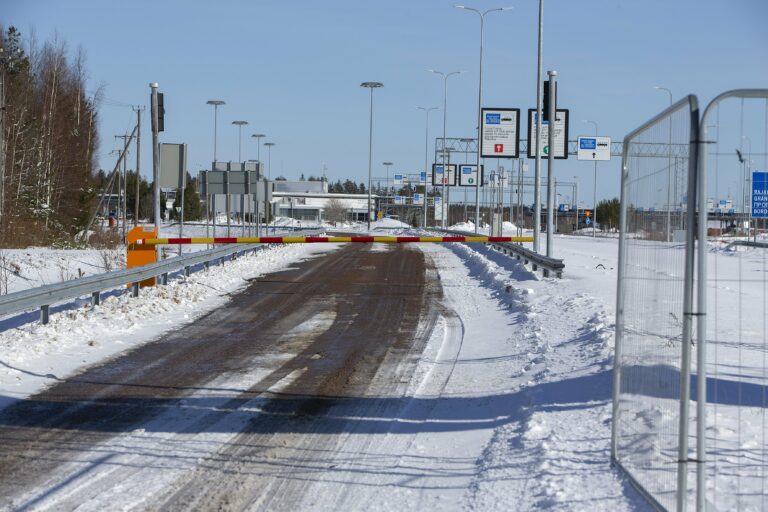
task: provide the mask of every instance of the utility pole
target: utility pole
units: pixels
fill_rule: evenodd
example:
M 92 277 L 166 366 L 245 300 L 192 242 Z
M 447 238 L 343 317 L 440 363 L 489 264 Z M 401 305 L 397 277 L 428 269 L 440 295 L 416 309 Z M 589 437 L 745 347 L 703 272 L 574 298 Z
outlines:
M 151 117 L 153 153 L 153 167 L 154 223 L 155 229 L 159 231 L 161 210 L 160 205 L 160 195 L 159 172 L 160 159 L 158 141 L 158 91 L 159 83 L 150 83 L 151 91 Z M 157 260 L 160 261 L 160 247 L 158 244 L 157 249 Z
M 122 232 L 123 240 L 126 240 L 127 205 L 127 191 L 128 187 L 127 180 L 127 149 L 125 149 L 126 155 L 123 156 L 122 161 L 123 165 L 122 182 L 122 186 L 119 191 L 119 196 L 122 200 L 121 216 Z M 127 134 L 114 136 L 117 139 L 122 139 L 123 145 L 125 146 L 127 140 L 131 137 Z
M 137 127 L 136 150 L 136 167 L 135 171 L 136 175 L 135 194 L 134 224 L 134 227 L 138 225 L 139 216 L 140 186 L 140 154 L 141 114 L 144 109 L 144 106 L 138 106 L 133 109 L 137 114 Z

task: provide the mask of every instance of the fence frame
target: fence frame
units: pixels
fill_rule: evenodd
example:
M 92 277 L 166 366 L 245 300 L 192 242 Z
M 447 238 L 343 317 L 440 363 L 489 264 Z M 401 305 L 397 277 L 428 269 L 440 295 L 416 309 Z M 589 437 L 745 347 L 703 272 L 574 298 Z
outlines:
M 632 156 L 629 151 L 631 139 L 657 123 L 669 117 L 683 108 L 690 108 L 690 142 L 698 141 L 699 123 L 698 99 L 693 95 L 687 95 L 652 118 L 628 134 L 623 141 L 621 176 L 618 267 L 616 314 L 616 328 L 614 356 L 611 450 L 611 461 L 625 474 L 629 476 L 632 483 L 656 508 L 664 508 L 622 464 L 618 456 L 619 399 L 621 382 L 621 362 L 624 327 L 624 268 L 626 261 L 627 198 L 628 194 L 629 160 Z M 678 463 L 676 501 L 678 510 L 685 510 L 687 497 L 688 451 L 688 430 L 689 422 L 691 339 L 693 312 L 693 287 L 695 252 L 695 239 L 693 226 L 696 218 L 695 202 L 687 208 L 688 229 L 686 235 L 683 307 L 683 320 L 681 344 L 680 391 L 680 412 L 678 434 Z M 696 145 L 692 143 L 689 147 L 688 178 L 688 198 L 695 198 L 698 154 Z
M 707 225 L 709 214 L 706 207 L 708 191 L 707 156 L 708 156 L 707 145 L 714 142 L 709 140 L 707 124 L 710 114 L 723 100 L 731 98 L 748 99 L 768 99 L 768 89 L 734 89 L 722 93 L 712 99 L 703 111 L 700 122 L 699 135 L 696 139 L 692 139 L 692 144 L 696 146 L 698 157 L 698 177 L 697 202 L 699 207 L 698 218 L 698 237 L 699 243 L 697 249 L 697 336 L 697 440 L 696 510 L 702 512 L 706 511 L 706 429 L 707 421 L 706 410 L 707 398 L 706 383 L 707 373 L 706 358 L 707 344 L 706 340 L 707 284 Z

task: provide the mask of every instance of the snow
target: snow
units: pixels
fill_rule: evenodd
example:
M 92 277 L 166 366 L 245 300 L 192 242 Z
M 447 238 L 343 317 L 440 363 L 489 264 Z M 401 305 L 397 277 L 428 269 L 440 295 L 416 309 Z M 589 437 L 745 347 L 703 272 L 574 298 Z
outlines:
M 337 248 L 338 244 L 293 244 L 282 246 L 266 246 L 255 253 L 220 266 L 211 266 L 208 270 L 191 274 L 189 278 L 171 279 L 168 285 L 142 289 L 138 299 L 131 298 L 127 290 L 105 296 L 99 306 L 93 308 L 85 300 L 82 307 L 51 315 L 49 324 L 32 323 L 8 329 L 8 324 L 13 325 L 12 319 L 0 323 L 0 349 L 0 392 L 3 397 L 0 408 L 16 400 L 24 398 L 86 367 L 156 338 L 163 333 L 190 322 L 209 311 L 225 305 L 230 294 L 246 287 L 249 279 L 285 268 L 298 261 L 318 256 Z M 37 262 L 50 255 L 48 250 L 28 250 L 36 255 L 31 261 Z
M 555 236 L 555 255 L 567 264 L 562 279 L 542 279 L 516 261 L 479 244 L 425 244 L 418 246 L 436 263 L 446 308 L 402 396 L 407 404 L 386 435 L 352 432 L 344 436 L 343 452 L 328 455 L 332 471 L 313 470 L 311 487 L 300 509 L 335 509 L 345 496 L 347 508 L 394 511 L 403 509 L 478 510 L 645 510 L 651 508 L 610 464 L 611 384 L 617 266 L 617 237 Z M 85 366 L 109 358 L 226 303 L 226 294 L 244 288 L 247 279 L 335 249 L 335 245 L 311 244 L 269 248 L 247 258 L 142 293 L 138 300 L 122 295 L 108 298 L 95 311 L 88 307 L 53 316 L 48 326 L 30 325 L 0 333 L 0 387 L 4 396 L 20 399 Z M 152 427 L 115 437 L 93 453 L 117 453 L 111 476 L 87 485 L 119 485 L 85 507 L 152 508 L 151 496 L 227 444 L 259 409 L 257 402 L 244 404 L 207 432 L 188 434 L 184 426 L 199 421 L 205 411 L 170 409 L 152 423 L 175 425 L 173 429 Z M 765 385 L 764 355 L 750 333 L 759 332 L 764 317 L 764 278 L 743 279 L 766 268 L 764 250 L 712 243 L 708 262 L 719 278 L 710 282 L 711 306 L 718 310 L 743 298 L 741 325 L 721 319 L 715 339 L 745 339 L 754 345 L 741 350 L 728 343 L 715 343 L 715 372 L 744 371 L 740 382 Z M 725 454 L 738 449 L 759 451 L 766 424 L 757 420 L 743 424 L 733 403 L 712 406 L 710 432 L 719 439 L 716 448 Z M 34 249 L 15 259 L 26 263 L 22 274 L 30 279 L 56 279 L 59 264 L 87 261 L 98 272 L 99 254 Z M 282 353 L 255 364 L 253 373 L 218 376 L 207 388 L 246 388 L 292 354 Z M 334 319 L 318 315 L 284 335 L 327 330 Z M 743 485 L 759 489 L 761 472 L 744 475 Z M 301 375 L 290 374 L 268 391 L 276 392 Z M 393 218 L 371 226 L 402 228 Z M 745 417 L 758 418 L 761 408 L 744 408 Z M 736 488 L 734 480 L 719 480 L 720 489 Z M 648 411 L 642 419 L 652 425 L 661 420 Z M 472 233 L 475 226 L 460 224 L 451 228 Z M 387 244 L 371 244 L 371 251 L 389 251 Z M 210 396 L 213 410 L 227 396 Z M 347 225 L 348 230 L 365 230 L 365 222 Z M 517 227 L 505 222 L 504 233 L 516 234 Z M 739 504 L 729 498 L 722 503 L 725 510 Z M 195 442 L 194 458 L 182 452 Z M 742 366 L 744 359 L 757 362 L 751 367 Z M 340 418 L 354 412 L 338 410 Z

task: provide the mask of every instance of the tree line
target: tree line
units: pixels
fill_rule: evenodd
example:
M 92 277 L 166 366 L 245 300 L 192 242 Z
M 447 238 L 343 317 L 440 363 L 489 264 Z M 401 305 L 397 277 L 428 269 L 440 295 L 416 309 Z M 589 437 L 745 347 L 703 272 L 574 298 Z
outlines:
M 46 42 L 39 47 L 33 39 L 24 47 L 21 34 L 15 27 L 0 27 L 0 46 L 4 50 L 0 65 L 2 89 L 0 101 L 3 105 L 0 161 L 0 243 L 4 246 L 49 245 L 72 240 L 75 234 L 84 228 L 88 220 L 91 202 L 96 192 L 93 186 L 96 150 L 99 142 L 97 130 L 97 95 L 90 97 L 86 90 L 85 55 L 80 48 L 70 57 L 65 43 L 58 39 Z

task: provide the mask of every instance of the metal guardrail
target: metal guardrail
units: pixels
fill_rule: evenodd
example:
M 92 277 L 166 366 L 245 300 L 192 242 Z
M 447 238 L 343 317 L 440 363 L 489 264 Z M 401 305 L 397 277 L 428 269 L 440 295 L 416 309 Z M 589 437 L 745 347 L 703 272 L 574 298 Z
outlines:
M 562 259 L 549 258 L 543 255 L 539 254 L 516 243 L 506 242 L 491 242 L 490 246 L 506 255 L 514 256 L 517 260 L 521 260 L 525 264 L 530 264 L 534 272 L 541 268 L 543 277 L 549 277 L 552 273 L 557 278 L 562 278 L 562 273 L 565 266 Z M 430 230 L 464 236 L 475 236 L 475 233 L 430 228 Z
M 140 282 L 147 279 L 158 278 L 158 284 L 167 284 L 168 274 L 182 270 L 185 276 L 188 276 L 193 266 L 203 264 L 207 267 L 209 263 L 217 260 L 223 263 L 226 257 L 243 253 L 257 249 L 261 244 L 249 245 L 225 245 L 168 259 L 140 267 L 110 272 L 24 290 L 0 296 L 0 317 L 40 307 L 40 321 L 44 324 L 48 323 L 50 305 L 85 295 L 91 295 L 91 304 L 99 305 L 101 292 L 131 284 L 132 296 L 138 296 Z M 318 235 L 324 231 L 317 229 L 303 231 L 307 236 Z

